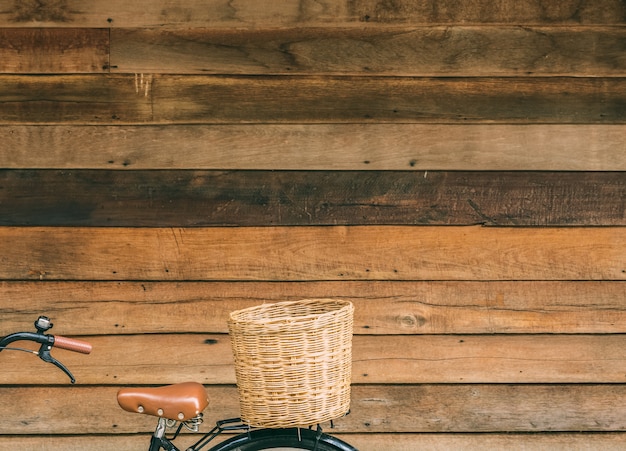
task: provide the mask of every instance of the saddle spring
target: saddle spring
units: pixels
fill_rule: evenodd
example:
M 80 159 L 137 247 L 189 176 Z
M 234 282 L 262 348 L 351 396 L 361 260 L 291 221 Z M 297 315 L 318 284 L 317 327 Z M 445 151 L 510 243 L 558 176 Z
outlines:
M 186 421 L 182 422 L 185 428 L 192 432 L 197 432 L 199 431 L 199 427 L 203 422 L 203 415 L 204 414 L 200 413 L 198 415 Z

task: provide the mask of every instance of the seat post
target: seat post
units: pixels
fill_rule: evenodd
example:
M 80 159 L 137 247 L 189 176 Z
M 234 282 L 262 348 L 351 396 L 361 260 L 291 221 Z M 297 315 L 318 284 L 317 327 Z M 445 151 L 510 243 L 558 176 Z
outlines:
M 166 429 L 166 419 L 162 418 L 159 418 L 158 421 L 155 431 L 153 435 L 155 437 L 161 439 L 164 437 Z
M 159 451 L 164 444 L 164 440 L 166 429 L 166 419 L 162 418 L 159 418 L 156 428 L 151 439 L 149 451 Z

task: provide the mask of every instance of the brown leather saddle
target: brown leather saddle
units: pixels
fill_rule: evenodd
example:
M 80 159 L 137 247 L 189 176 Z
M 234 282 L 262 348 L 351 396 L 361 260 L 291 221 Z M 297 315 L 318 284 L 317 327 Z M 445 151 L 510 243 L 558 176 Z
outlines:
M 186 382 L 166 386 L 143 388 L 121 388 L 116 396 L 119 404 L 125 411 L 141 413 L 178 421 L 186 421 L 197 416 L 208 406 L 209 402 L 205 388 L 202 384 L 194 382 Z

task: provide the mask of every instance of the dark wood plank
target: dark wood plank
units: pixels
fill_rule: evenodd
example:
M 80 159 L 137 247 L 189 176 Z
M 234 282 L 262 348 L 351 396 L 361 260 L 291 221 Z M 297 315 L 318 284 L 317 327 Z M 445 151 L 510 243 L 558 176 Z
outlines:
M 154 121 L 159 122 L 195 123 L 218 122 L 404 122 L 455 123 L 459 122 L 520 123 L 548 122 L 553 123 L 622 123 L 626 121 L 626 78 L 466 78 L 446 78 L 438 79 L 381 77 L 231 77 L 173 76 L 156 77 L 154 92 Z
M 624 4 L 619 0 L 568 0 L 556 2 L 549 0 L 510 0 L 494 2 L 490 0 L 477 0 L 470 2 L 459 2 L 455 0 L 428 0 L 424 1 L 398 0 L 391 2 L 376 0 L 339 1 L 320 0 L 313 3 L 302 0 L 284 0 L 279 3 L 273 0 L 250 1 L 233 3 L 227 0 L 188 0 L 183 3 L 160 0 L 142 0 L 130 2 L 119 0 L 91 0 L 87 9 L 81 0 L 67 0 L 21 1 L 1 0 L 0 5 L 0 26 L 67 26 L 101 27 L 106 26 L 173 26 L 250 27 L 262 25 L 271 26 L 305 26 L 313 24 L 335 24 L 399 23 L 403 24 L 434 23 L 591 24 L 624 24 L 626 14 Z
M 351 122 L 469 123 L 586 123 L 609 124 L 626 122 L 626 78 L 457 78 L 349 77 L 233 76 L 167 75 L 157 76 L 136 74 L 130 75 L 55 75 L 33 77 L 13 75 L 0 76 L 0 123 L 81 124 L 178 123 L 193 124 L 228 123 L 306 123 Z
M 0 139 L 7 145 L 0 147 L 0 167 L 17 169 L 35 168 L 84 169 L 170 169 L 337 170 L 470 170 L 474 171 L 503 170 L 626 171 L 626 125 L 578 124 L 542 124 L 520 125 L 492 124 L 356 124 L 293 124 L 109 126 L 0 125 Z
M 620 28 L 518 27 L 437 26 L 433 27 L 352 27 L 240 29 L 195 28 L 175 29 L 127 29 L 114 28 L 111 32 L 111 63 L 113 72 L 135 73 L 271 74 L 306 74 L 422 76 L 518 76 L 522 75 L 599 76 L 623 76 L 626 64 L 619 49 L 626 36 L 626 31 Z
M 0 281 L 0 299 L 6 300 L 0 307 L 0 336 L 19 330 L 30 330 L 37 315 L 46 314 L 55 320 L 55 333 L 63 335 L 97 335 L 138 334 L 150 332 L 171 333 L 227 333 L 227 320 L 230 311 L 270 302 L 308 298 L 337 298 L 349 300 L 355 304 L 355 334 L 383 335 L 400 334 L 414 334 L 569 333 L 626 333 L 626 310 L 623 301 L 626 296 L 626 283 L 609 281 L 593 282 L 400 282 L 339 281 L 335 282 L 79 282 L 14 282 Z
M 335 421 L 333 433 L 350 432 L 366 433 L 421 432 L 527 432 L 551 431 L 570 432 L 594 431 L 601 432 L 622 431 L 626 426 L 626 408 L 620 401 L 626 394 L 626 384 L 533 384 L 529 385 L 489 384 L 424 384 L 420 385 L 357 385 L 352 388 L 351 414 Z M 6 387 L 0 387 L 0 394 L 3 400 L 4 434 L 48 434 L 52 431 L 58 434 L 115 434 L 153 432 L 155 425 L 154 418 L 122 411 L 115 401 L 117 387 Z M 236 417 L 239 411 L 235 386 L 208 386 L 208 392 L 211 403 L 204 413 L 206 431 L 217 419 Z
M 353 225 L 357 224 L 434 225 L 559 226 L 626 225 L 626 172 L 483 172 L 309 171 L 110 171 L 76 170 L 70 171 L 0 170 L 0 225 L 55 225 L 181 227 L 220 225 L 256 226 L 269 225 Z
M 354 2 L 351 10 L 356 16 L 367 22 L 400 23 L 407 21 L 414 21 L 434 23 L 514 23 L 557 23 L 568 24 L 591 23 L 621 23 L 626 17 L 626 7 L 617 0 L 611 0 L 595 2 L 588 0 L 579 1 L 569 0 L 555 2 L 548 0 L 508 0 L 495 2 L 488 0 L 479 0 L 468 2 L 460 2 L 453 0 L 430 0 L 417 2 L 410 0 L 387 2 L 379 0 L 359 0 Z
M 117 228 L 39 227 L 0 227 L 0 278 L 7 280 L 174 280 L 289 281 L 352 280 L 626 280 L 626 235 L 622 227 L 558 228 L 488 228 L 477 226 L 311 226 L 305 227 Z
M 0 28 L 0 73 L 99 73 L 108 72 L 109 66 L 109 30 L 102 28 L 90 29 L 76 28 Z
M 621 383 L 625 380 L 626 362 L 626 337 L 622 334 L 582 335 L 404 335 L 386 336 L 358 335 L 353 338 L 352 363 L 352 382 L 356 384 L 480 383 Z M 91 385 L 128 384 L 157 385 L 195 380 L 204 384 L 232 384 L 236 382 L 230 341 L 228 335 L 202 334 L 157 335 L 147 330 L 143 335 L 90 336 L 84 338 L 93 345 L 94 350 L 90 356 L 57 350 L 53 354 L 71 369 L 78 383 Z M 0 384 L 68 384 L 67 376 L 28 354 L 2 352 L 3 370 L 0 374 Z M 36 344 L 28 349 L 38 349 Z

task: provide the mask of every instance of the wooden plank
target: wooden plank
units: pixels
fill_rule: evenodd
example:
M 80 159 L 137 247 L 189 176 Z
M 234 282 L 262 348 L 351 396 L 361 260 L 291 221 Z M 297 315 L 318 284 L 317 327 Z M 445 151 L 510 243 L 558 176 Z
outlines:
M 626 408 L 620 401 L 626 394 L 626 386 L 622 384 L 511 385 L 507 384 L 429 384 L 423 385 L 379 386 L 357 385 L 352 388 L 351 414 L 335 421 L 335 433 L 452 432 L 573 432 L 594 431 L 601 432 L 622 431 L 626 426 Z M 5 420 L 3 427 L 4 434 L 122 434 L 153 431 L 155 426 L 154 418 L 122 411 L 115 401 L 117 387 L 75 387 L 0 387 L 0 393 L 4 402 L 0 410 Z M 229 418 L 239 415 L 236 388 L 231 386 L 207 386 L 211 405 L 204 413 L 206 431 L 218 419 Z M 68 400 L 72 401 L 69 409 Z
M 251 27 L 260 25 L 287 26 L 303 26 L 332 23 L 360 25 L 371 23 L 395 23 L 410 24 L 433 23 L 493 23 L 532 24 L 536 23 L 559 24 L 622 24 L 626 22 L 625 6 L 618 0 L 589 0 L 577 1 L 569 0 L 556 3 L 550 0 L 511 0 L 495 2 L 488 0 L 479 0 L 468 3 L 451 0 L 430 0 L 417 2 L 409 0 L 402 0 L 391 3 L 376 0 L 340 1 L 323 0 L 312 3 L 301 0 L 284 0 L 279 3 L 272 0 L 250 0 L 233 3 L 226 0 L 200 0 L 186 1 L 182 4 L 164 0 L 142 0 L 130 2 L 119 0 L 92 0 L 87 9 L 81 0 L 26 2 L 15 3 L 9 0 L 1 0 L 0 5 L 0 26 L 25 27 L 42 26 L 67 27 L 76 26 L 91 27 L 114 26 L 172 26 Z
M 122 118 L 117 115 L 123 113 L 125 119 L 130 117 L 139 122 L 149 122 L 152 117 L 150 98 L 145 95 L 145 83 L 139 91 L 139 85 L 135 88 L 135 76 L 89 75 L 41 75 L 37 76 L 19 75 L 0 75 L 0 122 L 22 123 L 37 122 L 114 123 Z
M 353 3 L 352 11 L 361 19 L 370 22 L 395 23 L 409 21 L 422 21 L 426 20 L 430 23 L 513 23 L 555 23 L 568 24 L 591 23 L 621 23 L 626 16 L 625 6 L 617 1 L 612 0 L 595 2 L 588 0 L 577 2 L 569 0 L 554 2 L 547 0 L 523 0 L 519 1 L 509 0 L 495 2 L 488 0 L 478 0 L 467 3 L 450 0 L 432 0 L 416 2 L 409 0 L 402 0 L 391 3 L 377 0 L 361 0 Z M 615 14 L 614 18 L 609 16 Z
M 151 432 L 141 434 L 125 434 L 101 436 L 84 434 L 67 436 L 63 435 L 24 435 L 0 436 L 0 447 L 4 449 L 17 449 L 25 451 L 69 451 L 146 451 L 149 446 Z M 184 433 L 175 440 L 175 444 L 181 449 L 185 449 L 193 444 L 203 436 L 199 434 Z M 223 435 L 210 444 L 217 444 L 232 435 Z M 610 441 L 608 445 L 610 450 Z
M 77 28 L 0 28 L 0 73 L 101 73 L 109 70 L 109 30 L 102 28 L 91 29 Z
M 626 378 L 626 339 L 623 334 L 584 335 L 418 335 L 376 336 L 360 335 L 353 337 L 352 382 L 358 384 L 472 383 L 623 383 Z M 94 351 L 88 356 L 55 349 L 53 354 L 73 372 L 79 384 L 99 385 L 120 384 L 165 384 L 193 380 L 206 384 L 232 384 L 236 383 L 229 335 L 199 334 L 159 335 L 147 333 L 139 335 L 107 336 L 89 336 L 85 338 L 93 345 Z M 3 370 L 0 374 L 0 384 L 68 384 L 68 378 L 29 354 L 5 351 L 2 355 Z
M 177 76 L 156 76 L 156 86 L 153 90 L 154 108 L 154 120 L 158 122 L 196 123 L 217 122 L 301 122 L 452 122 L 528 123 L 533 122 L 572 123 L 623 123 L 626 119 L 626 110 L 622 107 L 626 99 L 626 79 L 578 78 L 448 78 L 438 79 L 377 77 L 254 77 L 239 77 Z
M 461 433 L 449 434 L 442 434 L 438 433 L 426 434 L 337 434 L 338 437 L 354 446 L 361 451 L 414 451 L 418 449 L 468 451 L 472 450 L 497 451 L 505 450 L 514 451 L 546 450 L 563 451 L 600 449 L 608 451 L 619 451 L 623 450 L 626 439 L 625 433 L 542 433 L 527 434 L 521 433 L 503 434 L 491 433 L 465 434 Z
M 617 124 L 626 122 L 626 78 L 570 78 L 552 77 L 450 78 L 278 76 L 228 76 L 116 74 L 112 75 L 56 75 L 40 76 L 0 75 L 0 124 L 132 124 L 168 123 L 203 124 L 234 123 L 353 123 L 519 123 L 576 123 Z
M 351 301 L 355 306 L 355 334 L 395 334 L 576 333 L 626 333 L 626 310 L 622 302 L 626 295 L 626 282 L 596 282 L 400 282 L 339 281 L 335 282 L 109 282 L 14 282 L 0 281 L 0 299 L 6 300 L 0 307 L 0 336 L 20 330 L 30 330 L 37 315 L 46 314 L 54 320 L 56 333 L 63 335 L 103 335 L 154 333 L 227 333 L 226 323 L 230 311 L 270 302 L 308 298 L 339 298 Z
M 468 336 L 464 335 L 410 336 L 358 336 L 354 338 L 352 377 L 353 383 L 502 383 L 574 383 L 625 382 L 626 353 L 620 350 L 626 342 L 626 337 L 620 335 L 510 335 Z
M 626 280 L 625 232 L 623 228 L 506 228 L 415 226 L 312 226 L 308 227 L 146 228 L 0 227 L 0 279 L 16 280 L 273 280 L 277 281 L 318 280 Z
M 232 171 L 109 171 L 87 170 L 56 171 L 44 170 L 0 170 L 0 225 L 193 227 L 220 225 L 254 226 L 273 225 L 457 225 L 526 226 L 565 226 L 626 225 L 626 172 L 482 172 L 310 171 Z
M 626 125 L 562 124 L 539 124 L 523 125 L 489 124 L 287 124 L 232 125 L 111 126 L 46 126 L 0 125 L 0 138 L 7 145 L 0 147 L 0 166 L 4 168 L 117 169 L 156 169 L 351 170 L 470 170 L 474 171 L 505 170 L 612 171 L 626 171 Z
M 115 28 L 111 30 L 111 65 L 113 72 L 132 73 L 272 74 L 305 74 L 423 76 L 518 76 L 522 75 L 545 76 L 623 76 L 626 63 L 619 49 L 626 36 L 626 30 L 606 27 L 517 27 L 437 26 L 433 27 L 367 27 L 351 28 L 337 27 L 228 29 L 208 28 L 165 29 Z
M 487 451 L 516 450 L 514 451 L 543 450 L 564 451 L 601 449 L 605 451 L 623 451 L 626 437 L 623 432 L 605 433 L 487 433 L 463 433 L 447 434 L 443 433 L 361 434 L 336 434 L 331 430 L 325 429 L 326 432 L 347 442 L 361 451 L 413 451 L 417 449 L 469 451 L 479 449 Z M 65 451 L 69 450 L 92 451 L 145 451 L 149 441 L 149 434 L 139 434 L 127 435 L 119 434 L 114 436 L 84 435 L 62 436 L 58 435 L 0 436 L 0 446 L 4 449 L 14 448 L 26 451 Z M 182 449 L 195 443 L 202 436 L 195 434 L 185 434 L 176 439 L 176 444 Z M 221 442 L 219 437 L 214 443 Z

